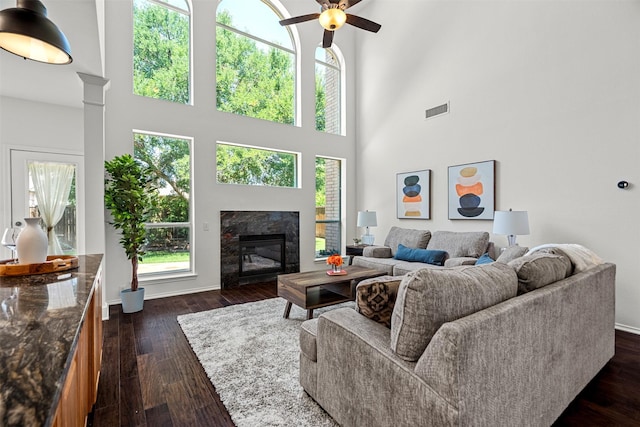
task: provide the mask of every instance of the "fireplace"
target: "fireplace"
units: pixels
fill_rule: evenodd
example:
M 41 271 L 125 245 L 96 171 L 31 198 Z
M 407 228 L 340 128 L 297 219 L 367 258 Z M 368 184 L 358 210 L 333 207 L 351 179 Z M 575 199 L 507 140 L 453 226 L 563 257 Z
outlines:
M 239 270 L 240 282 L 243 282 L 242 278 L 248 276 L 262 276 L 266 275 L 270 276 L 274 273 L 284 273 L 285 259 L 285 234 L 266 234 L 264 235 L 239 235 Z
M 281 211 L 220 211 L 220 255 L 221 285 L 222 289 L 237 287 L 245 284 L 275 280 L 278 274 L 299 272 L 300 268 L 299 255 L 299 212 Z

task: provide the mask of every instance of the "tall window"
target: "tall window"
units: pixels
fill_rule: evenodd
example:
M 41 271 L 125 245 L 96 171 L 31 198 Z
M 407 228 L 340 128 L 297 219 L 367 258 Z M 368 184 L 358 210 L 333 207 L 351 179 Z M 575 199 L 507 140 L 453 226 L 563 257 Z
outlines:
M 221 0 L 217 10 L 216 47 L 216 102 L 218 110 L 286 124 L 295 124 L 295 91 L 296 55 L 290 29 L 279 25 L 280 16 L 266 0 Z
M 218 183 L 266 186 L 297 187 L 297 169 L 298 157 L 296 153 L 272 150 L 229 144 L 218 143 L 216 149 L 216 161 L 217 165 L 216 174 Z
M 341 206 L 341 161 L 337 159 L 325 158 L 316 156 L 316 257 L 322 257 L 341 252 L 341 238 L 342 232 L 341 219 L 342 215 Z
M 192 250 L 191 237 L 192 233 L 191 202 L 191 140 L 187 139 L 143 133 L 134 133 L 134 157 L 154 171 L 156 183 L 159 189 L 159 204 L 151 222 L 146 224 L 148 240 L 145 257 L 139 267 L 140 274 L 156 274 L 191 271 Z
M 319 46 L 316 50 L 315 62 L 316 130 L 334 134 L 342 134 L 341 121 L 341 108 L 342 100 L 341 93 L 342 89 L 341 87 L 342 75 L 340 63 L 336 51 L 332 48 L 325 49 Z
M 134 33 L 133 74 L 133 94 L 182 103 L 190 103 L 190 11 L 186 0 L 133 0 Z

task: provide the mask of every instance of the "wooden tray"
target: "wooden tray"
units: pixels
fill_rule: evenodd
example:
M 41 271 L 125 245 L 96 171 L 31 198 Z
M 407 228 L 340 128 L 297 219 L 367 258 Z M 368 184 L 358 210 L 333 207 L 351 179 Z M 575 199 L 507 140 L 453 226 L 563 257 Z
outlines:
M 68 270 L 78 267 L 78 256 L 58 255 L 49 255 L 46 262 L 37 264 L 10 264 L 13 260 L 8 260 L 0 261 L 0 276 L 20 276 L 29 275 L 50 273 Z

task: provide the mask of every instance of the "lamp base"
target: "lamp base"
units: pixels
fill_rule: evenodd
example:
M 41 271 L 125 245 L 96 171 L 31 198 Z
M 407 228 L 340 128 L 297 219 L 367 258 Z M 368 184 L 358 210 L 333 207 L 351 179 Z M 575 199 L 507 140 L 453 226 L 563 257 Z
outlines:
M 516 240 L 516 235 L 508 235 L 507 238 L 508 242 L 508 246 L 512 246 L 517 245 Z
M 375 240 L 375 236 L 371 234 L 366 234 L 361 236 L 362 243 L 366 245 L 373 245 Z

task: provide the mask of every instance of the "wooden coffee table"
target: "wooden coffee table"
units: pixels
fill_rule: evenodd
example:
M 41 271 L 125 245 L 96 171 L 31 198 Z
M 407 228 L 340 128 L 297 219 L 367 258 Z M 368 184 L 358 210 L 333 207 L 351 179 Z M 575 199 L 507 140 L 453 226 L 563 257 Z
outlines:
M 283 317 L 288 319 L 292 304 L 307 310 L 307 320 L 312 318 L 314 309 L 353 300 L 355 296 L 355 288 L 358 282 L 366 279 L 385 275 L 386 273 L 379 270 L 355 266 L 348 266 L 343 268 L 348 274 L 329 276 L 325 270 L 278 275 L 277 294 L 287 300 Z

